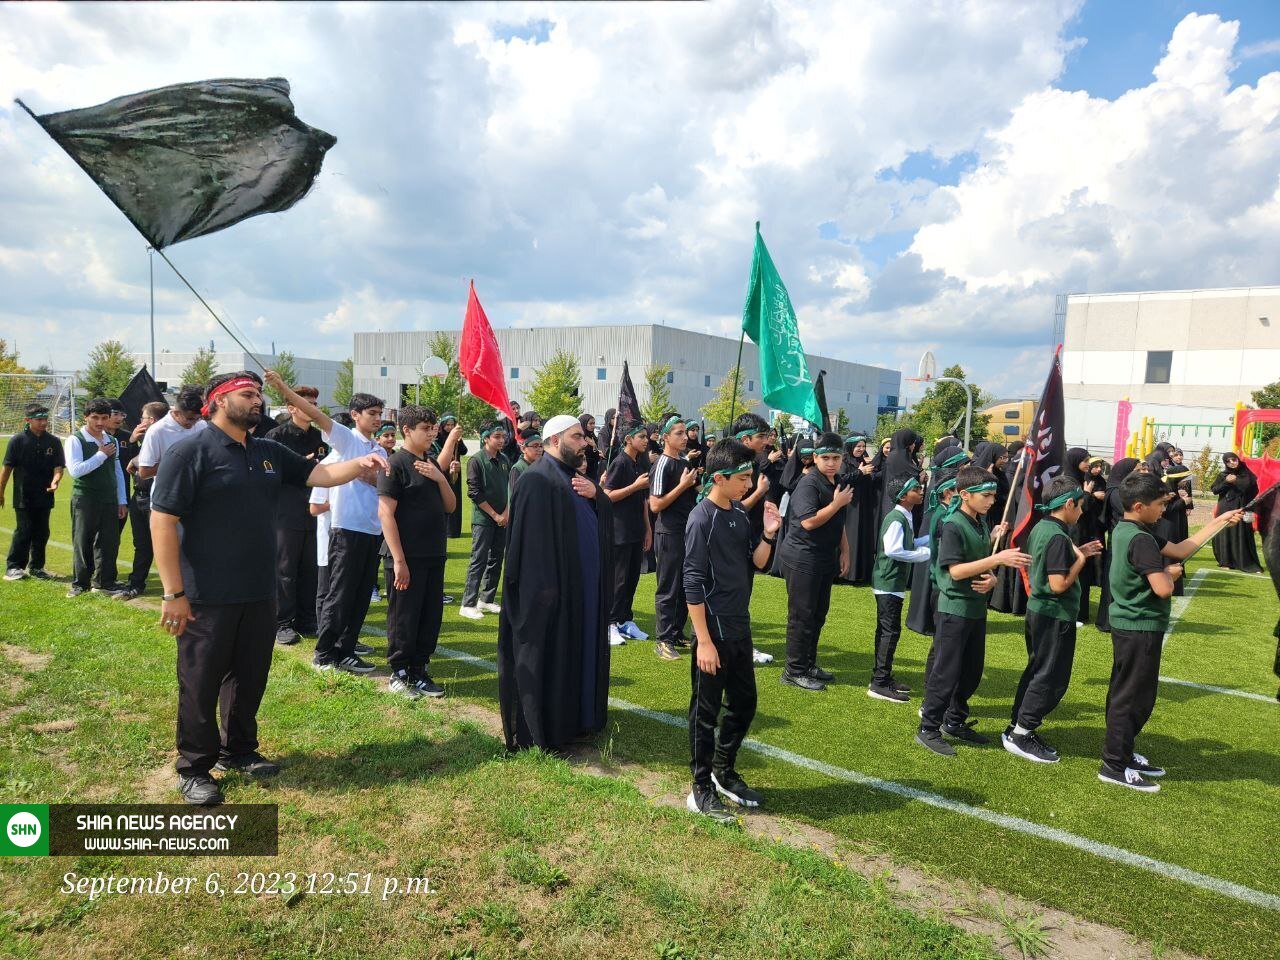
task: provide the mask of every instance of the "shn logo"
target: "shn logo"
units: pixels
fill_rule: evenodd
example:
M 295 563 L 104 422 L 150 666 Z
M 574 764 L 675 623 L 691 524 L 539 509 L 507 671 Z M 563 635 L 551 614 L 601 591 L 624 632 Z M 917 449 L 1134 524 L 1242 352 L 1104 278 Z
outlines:
M 16 847 L 27 848 L 38 842 L 42 834 L 42 826 L 39 819 L 30 812 L 21 811 L 12 815 L 9 820 L 6 829 L 8 838 Z
M 32 804 L 0 804 L 0 822 L 3 832 L 0 836 L 0 856 L 48 856 L 50 848 L 49 811 L 48 805 Z

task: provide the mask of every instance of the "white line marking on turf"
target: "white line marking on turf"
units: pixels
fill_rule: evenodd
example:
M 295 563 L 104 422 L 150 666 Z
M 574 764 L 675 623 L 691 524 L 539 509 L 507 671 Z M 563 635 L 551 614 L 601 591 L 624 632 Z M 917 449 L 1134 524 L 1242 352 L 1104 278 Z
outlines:
M 1197 571 L 1186 585 L 1183 596 L 1176 597 L 1172 603 L 1170 621 L 1162 641 L 1162 647 L 1166 645 L 1202 582 L 1209 573 L 1209 569 L 1202 569 Z
M 1204 684 L 1163 676 L 1158 677 L 1160 682 L 1193 688 L 1212 693 L 1228 695 L 1257 701 L 1274 705 L 1280 705 L 1280 701 L 1268 696 L 1256 693 L 1219 686 Z
M 1054 841 L 1101 858 L 1144 870 L 1265 909 L 1280 911 L 1280 895 L 1261 891 L 1058 829 L 950 799 L 940 795 L 819 761 L 770 744 L 749 738 L 743 742 L 743 747 L 761 755 L 810 770 L 831 778 L 917 801 L 941 809 L 978 819 L 999 827 L 1040 839 Z M 688 729 L 685 718 L 650 709 L 610 696 L 609 706 L 674 727 Z M 452 648 L 438 647 L 436 653 L 490 672 L 497 672 L 496 663 Z M 375 628 L 365 628 L 369 632 L 381 635 Z

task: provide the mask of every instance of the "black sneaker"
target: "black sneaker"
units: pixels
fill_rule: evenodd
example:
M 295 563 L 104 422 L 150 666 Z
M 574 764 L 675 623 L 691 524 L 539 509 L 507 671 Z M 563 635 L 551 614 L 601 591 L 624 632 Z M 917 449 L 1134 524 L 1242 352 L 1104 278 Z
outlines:
M 80 596 L 86 592 L 85 588 L 74 584 L 67 590 L 66 597 L 71 598 L 75 598 Z
M 446 605 L 452 604 L 455 599 L 454 595 L 448 594 L 443 594 L 443 603 Z
M 708 788 L 695 785 L 687 798 L 686 807 L 691 812 L 699 813 L 719 823 L 731 823 L 736 821 L 736 817 L 726 808 L 720 799 L 714 787 Z
M 55 578 L 41 567 L 36 569 L 30 569 L 29 574 L 31 577 L 39 580 L 50 580 Z
M 186 802 L 193 805 L 209 806 L 221 804 L 223 800 L 223 796 L 217 781 L 208 774 L 198 774 L 191 776 L 179 775 L 178 788 Z
M 1165 769 L 1150 763 L 1146 757 L 1140 754 L 1134 753 L 1132 758 L 1131 767 L 1146 777 L 1156 778 L 1165 776 L 1166 772 Z
M 1059 762 L 1059 757 L 1045 747 L 1033 733 L 1024 734 L 1010 733 L 1004 733 L 1001 738 L 1002 745 L 1011 754 L 1034 762 L 1048 764 Z
M 374 648 L 366 644 L 357 642 L 354 646 L 353 651 L 357 656 L 366 656 L 374 652 Z
M 974 745 L 985 745 L 990 743 L 990 739 L 972 729 L 976 721 L 969 721 L 958 726 L 947 724 L 943 724 L 941 732 L 947 736 Z
M 738 773 L 732 769 L 712 772 L 712 782 L 718 792 L 740 806 L 750 808 L 756 808 L 761 806 L 763 801 L 762 795 L 748 786 Z
M 826 685 L 820 681 L 814 679 L 810 676 L 806 675 L 798 675 L 792 674 L 784 670 L 780 677 L 781 684 L 790 685 L 805 690 L 813 692 L 826 691 Z
M 336 669 L 355 674 L 366 674 L 374 671 L 375 667 L 357 655 L 354 654 L 344 657 L 335 664 Z
M 127 586 L 115 594 L 115 598 L 125 601 L 133 600 L 143 592 L 135 587 L 131 586 Z
M 123 587 L 115 586 L 103 587 L 93 586 L 90 591 L 95 594 L 101 594 L 110 597 L 117 597 L 122 591 Z
M 279 645 L 286 646 L 297 644 L 301 638 L 299 633 L 291 626 L 285 626 L 277 629 L 275 636 L 275 643 Z
M 944 740 L 940 732 L 936 730 L 929 731 L 919 730 L 914 741 L 938 755 L 945 757 L 956 757 L 956 750 Z
M 407 670 L 402 669 L 394 672 L 388 682 L 388 691 L 405 697 L 414 700 L 421 698 L 423 694 L 416 686 L 412 677 Z
M 676 647 L 687 648 L 691 646 L 689 639 L 682 635 L 669 642 Z
M 423 695 L 434 698 L 440 698 L 444 696 L 446 692 L 444 688 L 433 680 L 429 673 L 423 672 L 416 677 L 414 684 L 415 686 Z
M 337 666 L 336 662 L 328 659 L 313 659 L 312 664 L 312 668 L 319 672 L 329 672 L 335 670 Z
M 835 676 L 829 672 L 819 667 L 815 663 L 809 670 L 807 675 L 811 678 L 824 683 L 830 683 L 835 680 Z
M 901 692 L 888 685 L 880 685 L 873 683 L 867 687 L 867 695 L 870 697 L 888 701 L 902 703 L 909 702 L 910 698 L 905 692 Z
M 1130 767 L 1121 771 L 1113 769 L 1104 763 L 1100 767 L 1097 775 L 1099 780 L 1105 783 L 1109 783 L 1142 792 L 1152 793 L 1160 791 L 1160 785 L 1150 780 L 1145 779 L 1136 769 Z
M 259 753 L 255 751 L 250 753 L 234 757 L 220 758 L 213 769 L 226 772 L 235 771 L 251 777 L 259 778 L 275 776 L 281 771 L 280 765 L 265 758 Z
M 1038 731 L 1036 731 L 1031 734 L 1043 749 L 1057 757 L 1059 755 L 1059 751 L 1053 746 L 1044 741 L 1040 736 Z
M 912 689 L 910 686 L 902 683 L 896 678 L 891 676 L 887 684 L 893 691 L 900 693 L 910 693 Z

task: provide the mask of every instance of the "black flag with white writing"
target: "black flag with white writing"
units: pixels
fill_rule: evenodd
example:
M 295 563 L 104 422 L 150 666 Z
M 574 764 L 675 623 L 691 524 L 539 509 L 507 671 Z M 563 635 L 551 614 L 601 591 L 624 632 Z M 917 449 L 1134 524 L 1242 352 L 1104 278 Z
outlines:
M 1024 469 L 1023 485 L 1010 544 L 1024 550 L 1030 533 L 1039 515 L 1033 508 L 1042 501 L 1042 494 L 1054 478 L 1062 472 L 1065 458 L 1065 444 L 1064 433 L 1065 413 L 1059 348 L 1055 354 L 1033 422 L 1024 453 L 1027 459 Z
M 624 365 L 615 420 L 615 436 L 618 432 L 620 426 L 643 423 L 637 396 L 629 372 L 628 362 L 624 360 Z
M 336 138 L 297 119 L 286 79 L 266 79 L 221 79 L 179 84 L 116 98 L 100 105 L 38 116 L 19 101 L 46 132 L 72 157 L 156 249 L 211 233 L 258 214 L 287 210 L 308 192 L 321 168 L 326 151 L 336 143 Z

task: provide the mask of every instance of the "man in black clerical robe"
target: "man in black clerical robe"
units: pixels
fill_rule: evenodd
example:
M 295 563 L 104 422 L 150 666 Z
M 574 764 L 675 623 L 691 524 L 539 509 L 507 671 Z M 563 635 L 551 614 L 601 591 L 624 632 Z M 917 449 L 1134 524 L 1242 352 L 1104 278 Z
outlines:
M 577 418 L 557 415 L 544 426 L 544 456 L 524 472 L 512 495 L 498 639 L 499 700 L 506 744 L 511 752 L 535 746 L 552 751 L 603 729 L 606 721 L 609 669 L 608 625 L 612 599 L 612 523 L 610 502 L 595 482 L 577 472 L 587 442 Z

